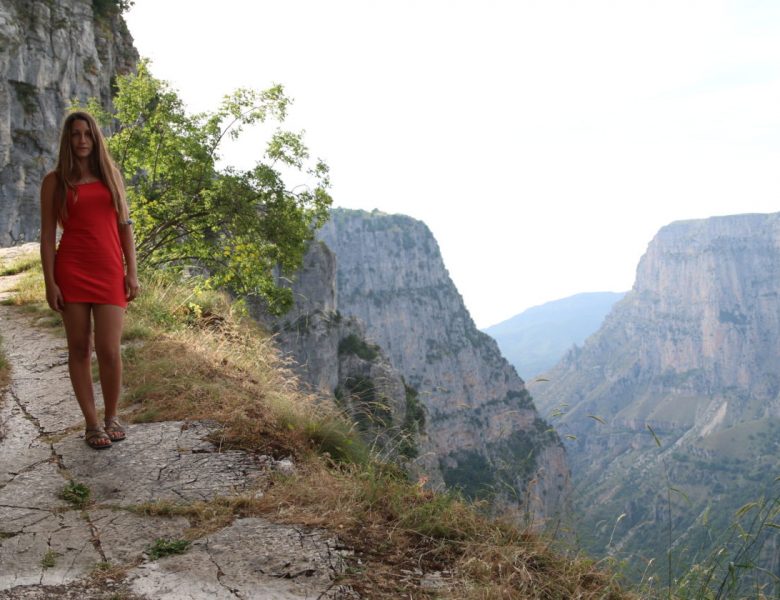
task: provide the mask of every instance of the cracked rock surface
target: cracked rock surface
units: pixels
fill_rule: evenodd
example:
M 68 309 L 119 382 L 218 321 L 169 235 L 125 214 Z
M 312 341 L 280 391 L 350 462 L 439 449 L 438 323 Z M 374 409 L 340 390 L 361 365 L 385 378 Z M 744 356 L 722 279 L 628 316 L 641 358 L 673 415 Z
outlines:
M 83 441 L 83 420 L 68 379 L 66 345 L 62 335 L 33 326 L 29 317 L 18 308 L 0 305 L 0 326 L 3 348 L 12 368 L 10 384 L 0 399 L 0 599 L 87 598 L 122 598 L 126 600 L 231 598 L 253 599 L 357 598 L 354 592 L 334 582 L 343 569 L 346 552 L 325 532 L 278 524 L 259 518 L 241 518 L 224 528 L 194 541 L 186 553 L 152 560 L 147 550 L 157 539 L 184 539 L 191 525 L 185 517 L 148 516 L 127 510 L 137 504 L 162 500 L 185 504 L 240 493 L 261 494 L 268 471 L 287 466 L 270 458 L 222 450 L 210 441 L 217 430 L 216 424 L 172 422 L 129 425 L 127 439 L 106 450 L 94 451 Z M 71 481 L 88 487 L 92 498 L 85 508 L 76 508 L 61 497 L 62 489 Z M 7 286 L 8 278 L 0 278 L 0 294 Z

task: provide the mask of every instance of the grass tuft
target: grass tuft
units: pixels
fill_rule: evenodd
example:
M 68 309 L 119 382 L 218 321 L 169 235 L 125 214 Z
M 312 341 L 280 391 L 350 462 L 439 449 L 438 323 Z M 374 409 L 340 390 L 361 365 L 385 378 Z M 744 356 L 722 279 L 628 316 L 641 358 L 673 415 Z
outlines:
M 42 558 L 40 562 L 41 567 L 45 569 L 49 568 L 53 568 L 56 564 L 56 559 L 60 554 L 49 548 Z
M 368 460 L 369 451 L 349 424 L 340 419 L 337 409 L 302 391 L 268 336 L 246 313 L 240 303 L 232 302 L 226 295 L 199 289 L 197 280 L 173 283 L 162 273 L 145 276 L 141 298 L 129 306 L 125 330 L 127 338 L 144 342 L 126 346 L 123 354 L 125 389 L 123 404 L 135 422 L 199 419 L 213 420 L 224 426 L 218 441 L 222 446 L 266 453 L 278 457 L 294 456 L 299 459 L 308 453 L 328 453 L 337 461 L 357 462 Z
M 36 252 L 20 256 L 9 263 L 0 266 L 0 277 L 14 275 L 27 271 L 40 266 L 40 258 L 39 253 Z
M 84 484 L 73 481 L 69 481 L 67 485 L 63 489 L 60 494 L 61 498 L 72 505 L 74 508 L 81 509 L 85 508 L 89 503 L 91 496 L 91 490 Z
M 163 557 L 185 553 L 190 546 L 190 542 L 185 540 L 171 540 L 162 538 L 158 538 L 148 549 L 147 552 L 152 560 L 156 560 Z

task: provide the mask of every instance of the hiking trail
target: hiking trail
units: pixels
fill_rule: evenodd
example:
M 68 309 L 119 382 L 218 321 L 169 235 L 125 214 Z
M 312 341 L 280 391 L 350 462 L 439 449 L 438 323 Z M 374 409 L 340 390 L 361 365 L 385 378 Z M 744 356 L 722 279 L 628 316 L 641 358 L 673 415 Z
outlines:
M 154 559 L 150 550 L 157 540 L 184 540 L 191 523 L 184 517 L 149 516 L 129 510 L 142 503 L 162 500 L 183 503 L 241 494 L 261 495 L 270 472 L 294 468 L 290 461 L 220 449 L 206 438 L 218 428 L 209 422 L 164 422 L 127 425 L 127 439 L 105 450 L 93 450 L 84 441 L 84 423 L 68 377 L 66 342 L 61 330 L 36 326 L 33 317 L 19 307 L 0 305 L 0 332 L 3 349 L 11 366 L 10 384 L 0 394 L 0 600 L 57 598 L 147 600 L 226 599 L 254 600 L 333 599 L 359 598 L 355 592 L 333 582 L 346 567 L 346 552 L 329 532 L 270 522 L 262 518 L 238 518 L 224 528 L 192 541 L 185 553 Z M 62 491 L 70 482 L 88 487 L 91 501 L 82 509 L 62 499 Z M 0 300 L 7 298 L 19 275 L 0 277 Z M 0 248 L 0 259 L 20 252 L 16 248 Z M 95 385 L 97 405 L 103 407 L 98 384 Z

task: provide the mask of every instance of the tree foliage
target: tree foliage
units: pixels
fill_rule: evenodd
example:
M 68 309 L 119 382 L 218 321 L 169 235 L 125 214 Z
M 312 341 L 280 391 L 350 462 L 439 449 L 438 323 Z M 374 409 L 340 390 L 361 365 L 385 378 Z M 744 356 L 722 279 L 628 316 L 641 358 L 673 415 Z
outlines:
M 134 0 L 92 0 L 92 5 L 95 16 L 100 17 L 113 17 L 129 10 L 134 4 Z
M 108 138 L 109 147 L 125 179 L 136 239 L 139 267 L 192 269 L 205 274 L 208 285 L 228 288 L 240 295 L 261 295 L 272 311 L 283 312 L 293 301 L 289 290 L 277 285 L 278 276 L 294 272 L 301 264 L 307 242 L 327 218 L 330 204 L 328 166 L 321 160 L 312 161 L 301 133 L 281 129 L 291 102 L 279 84 L 263 91 L 240 89 L 225 97 L 216 111 L 188 115 L 180 98 L 166 83 L 151 76 L 146 62 L 141 62 L 135 74 L 118 77 L 114 115 L 104 113 L 94 99 L 86 107 L 104 123 L 113 122 L 117 132 Z M 249 171 L 217 167 L 220 145 L 227 139 L 236 139 L 247 126 L 262 123 L 274 125 L 261 158 Z M 299 179 L 292 188 L 285 179 Z

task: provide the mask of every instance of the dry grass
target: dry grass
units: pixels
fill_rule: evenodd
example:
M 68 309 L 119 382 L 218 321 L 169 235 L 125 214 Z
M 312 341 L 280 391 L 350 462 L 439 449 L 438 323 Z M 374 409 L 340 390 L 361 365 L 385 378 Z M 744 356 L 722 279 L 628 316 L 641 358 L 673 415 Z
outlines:
M 421 573 L 443 572 L 447 591 L 440 589 L 436 594 L 459 599 L 627 599 L 635 597 L 621 589 L 611 576 L 587 560 L 566 558 L 553 551 L 544 538 L 509 523 L 487 517 L 477 507 L 455 496 L 433 492 L 405 480 L 399 473 L 379 465 L 333 469 L 321 462 L 312 464 L 293 477 L 278 480 L 257 503 L 257 507 L 281 521 L 321 527 L 334 531 L 346 544 L 358 552 L 364 567 L 346 582 L 370 598 L 421 597 Z
M 40 254 L 36 251 L 20 256 L 13 260 L 0 264 L 0 276 L 5 276 L 14 275 L 31 269 L 37 266 L 40 266 Z
M 187 517 L 191 524 L 186 536 L 190 541 L 226 526 L 237 516 L 263 515 L 272 520 L 328 529 L 356 553 L 344 581 L 366 598 L 441 597 L 463 599 L 597 599 L 621 600 L 635 597 L 621 589 L 612 576 L 587 560 L 567 558 L 553 551 L 544 538 L 511 524 L 486 517 L 479 508 L 455 496 L 436 493 L 408 481 L 397 468 L 375 461 L 352 427 L 333 406 L 300 391 L 296 381 L 264 331 L 223 294 L 198 289 L 195 281 L 174 284 L 159 274 L 144 277 L 141 297 L 129 307 L 124 334 L 124 409 L 136 422 L 206 418 L 222 425 L 218 444 L 278 456 L 295 456 L 298 470 L 294 476 L 275 476 L 263 496 L 245 495 L 183 505 L 160 502 L 135 507 L 139 513 Z M 441 572 L 444 586 L 435 591 L 423 588 L 423 573 Z M 27 281 L 23 297 L 29 306 L 42 301 L 41 288 Z
M 350 425 L 341 419 L 335 407 L 299 390 L 297 383 L 268 336 L 237 305 L 221 294 L 199 291 L 195 284 L 172 286 L 160 278 L 146 283 L 143 302 L 130 304 L 126 330 L 133 332 L 124 353 L 125 383 L 124 405 L 130 409 L 136 422 L 171 420 L 208 419 L 223 424 L 222 437 L 217 441 L 223 446 L 267 453 L 277 457 L 294 456 L 300 459 L 310 452 L 326 452 L 338 460 L 359 461 L 368 459 L 368 451 Z
M 363 597 L 375 599 L 442 597 L 462 600 L 493 599 L 578 599 L 629 600 L 637 597 L 623 591 L 610 575 L 587 560 L 566 558 L 550 549 L 544 538 L 510 524 L 486 517 L 474 506 L 454 496 L 436 493 L 409 482 L 394 468 L 381 465 L 331 465 L 327 460 L 310 459 L 292 476 L 276 476 L 262 496 L 245 495 L 183 505 L 163 501 L 136 506 L 134 512 L 162 516 L 185 516 L 192 525 L 184 537 L 194 539 L 225 527 L 235 518 L 262 515 L 275 521 L 329 530 L 346 546 L 355 551 L 350 567 L 340 582 L 354 588 Z M 423 574 L 440 573 L 441 587 L 434 591 L 423 588 Z

